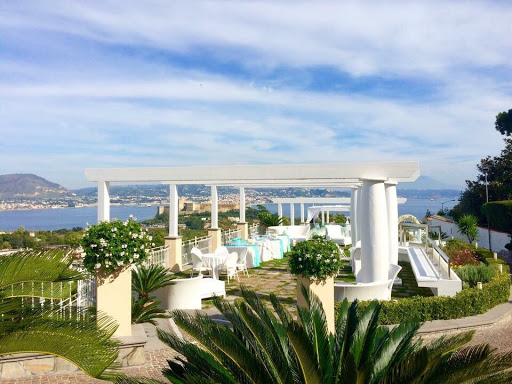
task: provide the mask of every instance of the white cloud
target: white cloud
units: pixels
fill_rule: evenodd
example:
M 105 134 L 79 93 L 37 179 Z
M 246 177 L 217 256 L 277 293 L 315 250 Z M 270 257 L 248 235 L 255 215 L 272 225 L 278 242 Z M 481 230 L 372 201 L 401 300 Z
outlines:
M 36 2 L 14 2 L 1 6 L 0 29 L 7 48 L 0 56 L 0 126 L 4 149 L 0 162 L 13 164 L 11 172 L 31 169 L 42 174 L 57 163 L 54 180 L 75 185 L 83 183 L 83 167 L 112 166 L 316 162 L 334 162 L 420 159 L 423 171 L 452 184 L 474 176 L 474 164 L 485 155 L 496 155 L 503 144 L 493 128 L 495 114 L 512 106 L 510 48 L 512 6 L 502 2 L 288 2 L 199 2 L 192 4 L 171 2 L 133 3 L 107 1 L 79 3 L 61 1 L 52 7 Z M 349 87 L 335 76 L 354 82 L 388 81 L 390 90 L 365 92 L 364 87 Z M 329 68 L 340 87 L 318 87 L 313 70 Z M 221 69 L 200 61 L 210 57 Z M 173 60 L 178 53 L 185 63 Z

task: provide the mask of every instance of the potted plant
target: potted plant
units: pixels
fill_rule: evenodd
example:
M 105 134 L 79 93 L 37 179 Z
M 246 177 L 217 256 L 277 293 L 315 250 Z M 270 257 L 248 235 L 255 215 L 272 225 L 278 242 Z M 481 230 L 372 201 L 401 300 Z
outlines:
M 96 274 L 101 273 L 112 274 L 133 264 L 139 264 L 146 260 L 154 243 L 151 243 L 152 239 L 136 220 L 131 217 L 124 222 L 115 219 L 110 222 L 100 222 L 99 224 L 87 227 L 81 243 L 85 253 L 84 266 L 90 273 Z
M 306 307 L 306 301 L 302 292 L 302 286 L 308 288 L 318 296 L 321 301 L 325 311 L 330 331 L 334 331 L 334 278 L 337 274 L 343 263 L 340 257 L 340 249 L 334 242 L 319 238 L 315 239 L 299 242 L 292 247 L 291 251 L 286 254 L 288 256 L 291 273 L 297 276 L 297 306 Z
M 87 228 L 81 242 L 85 252 L 84 267 L 96 276 L 97 280 L 96 306 L 98 310 L 107 313 L 116 320 L 119 326 L 114 336 L 131 336 L 131 272 L 129 267 L 133 264 L 140 264 L 148 258 L 152 245 L 152 239 L 134 218 L 130 217 L 126 222 L 115 220 L 108 222 L 102 222 Z

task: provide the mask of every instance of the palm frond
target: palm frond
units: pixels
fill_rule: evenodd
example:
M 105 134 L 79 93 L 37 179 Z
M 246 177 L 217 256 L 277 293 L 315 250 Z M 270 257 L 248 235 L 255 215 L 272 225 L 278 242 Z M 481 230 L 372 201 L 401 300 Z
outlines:
M 302 317 L 310 323 L 301 323 L 306 330 L 312 343 L 317 365 L 321 369 L 323 377 L 331 377 L 333 368 L 332 359 L 332 353 L 334 342 L 334 336 L 328 331 L 327 321 L 323 307 L 321 302 L 316 295 L 312 295 L 310 290 L 303 285 L 302 285 L 301 289 L 307 305 L 309 313 L 309 315 L 300 317 L 303 322 Z
M 315 353 L 314 348 L 304 328 L 296 322 L 293 322 L 287 325 L 286 331 L 299 362 L 299 367 L 302 374 L 301 382 L 308 384 L 322 384 L 322 374 L 318 366 L 315 358 L 313 358 Z
M 163 371 L 164 376 L 168 378 L 174 383 L 189 383 L 188 377 L 193 374 L 201 373 L 204 377 L 220 383 L 232 384 L 236 384 L 237 380 L 232 375 L 214 355 L 203 349 L 193 344 L 185 342 L 174 335 L 157 328 L 157 334 L 160 340 L 186 357 L 186 360 L 178 359 L 180 364 L 169 361 L 169 368 Z
M 23 251 L 7 255 L 0 258 L 0 289 L 5 289 L 10 286 L 21 283 L 40 282 L 50 282 L 74 280 L 81 278 L 82 276 L 79 272 L 73 271 L 68 268 L 72 260 L 69 252 L 67 253 L 61 250 L 53 250 L 49 251 Z
M 155 318 L 169 318 L 170 316 L 165 310 L 158 307 L 159 303 L 157 302 L 155 297 L 147 297 L 141 296 L 136 300 L 132 295 L 132 323 L 150 323 L 156 325 Z
M 120 344 L 110 338 L 117 328 L 117 324 L 104 315 L 95 316 L 85 311 L 77 310 L 71 319 L 63 317 L 55 311 L 33 311 L 29 316 L 25 311 L 22 321 L 9 331 L 0 334 L 0 355 L 19 353 L 39 353 L 59 356 L 69 361 L 91 376 L 100 377 L 104 370 L 112 366 L 118 354 L 117 346 Z

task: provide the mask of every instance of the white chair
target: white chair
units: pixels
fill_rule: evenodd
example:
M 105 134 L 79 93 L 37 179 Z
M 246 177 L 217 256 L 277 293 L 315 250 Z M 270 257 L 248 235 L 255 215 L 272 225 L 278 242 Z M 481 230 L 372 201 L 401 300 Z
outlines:
M 217 255 L 224 255 L 222 254 L 228 255 L 229 253 L 227 247 L 223 246 L 219 246 L 215 249 L 214 253 Z
M 326 239 L 334 242 L 340 245 L 344 246 L 351 245 L 351 238 L 344 233 L 343 234 L 342 227 L 339 225 L 327 225 L 325 226 L 326 232 Z
M 191 272 L 191 278 L 193 275 L 194 271 L 197 271 L 199 275 L 202 275 L 203 270 L 204 271 L 208 272 L 208 275 L 212 275 L 212 268 L 204 266 L 203 263 L 202 258 L 202 254 L 201 250 L 195 247 L 191 250 L 192 265 Z
M 237 281 L 239 281 L 237 268 L 238 254 L 235 252 L 231 252 L 227 257 L 224 266 L 224 270 L 226 271 L 228 283 L 229 285 L 230 278 L 235 277 L 236 277 Z
M 246 260 L 248 252 L 248 248 L 242 248 L 239 253 L 238 256 L 236 267 L 237 267 L 237 271 L 241 271 L 246 273 L 247 276 L 249 276 L 247 266 L 247 260 Z

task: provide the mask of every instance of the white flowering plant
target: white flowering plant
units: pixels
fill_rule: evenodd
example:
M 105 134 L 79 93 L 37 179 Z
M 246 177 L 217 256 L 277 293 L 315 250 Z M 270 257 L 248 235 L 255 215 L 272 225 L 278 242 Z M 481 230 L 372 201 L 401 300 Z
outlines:
M 340 257 L 340 251 L 338 247 L 334 242 L 323 239 L 314 239 L 296 243 L 286 255 L 289 259 L 289 264 L 292 275 L 301 275 L 308 279 L 321 281 L 325 281 L 328 278 L 337 274 L 343 263 Z
M 152 238 L 132 216 L 128 220 L 124 221 L 114 220 L 110 222 L 103 222 L 86 228 L 81 244 L 85 252 L 84 267 L 90 272 L 95 273 L 100 269 L 104 272 L 111 273 L 119 269 L 132 264 L 139 264 L 148 258 L 152 245 L 153 247 Z

